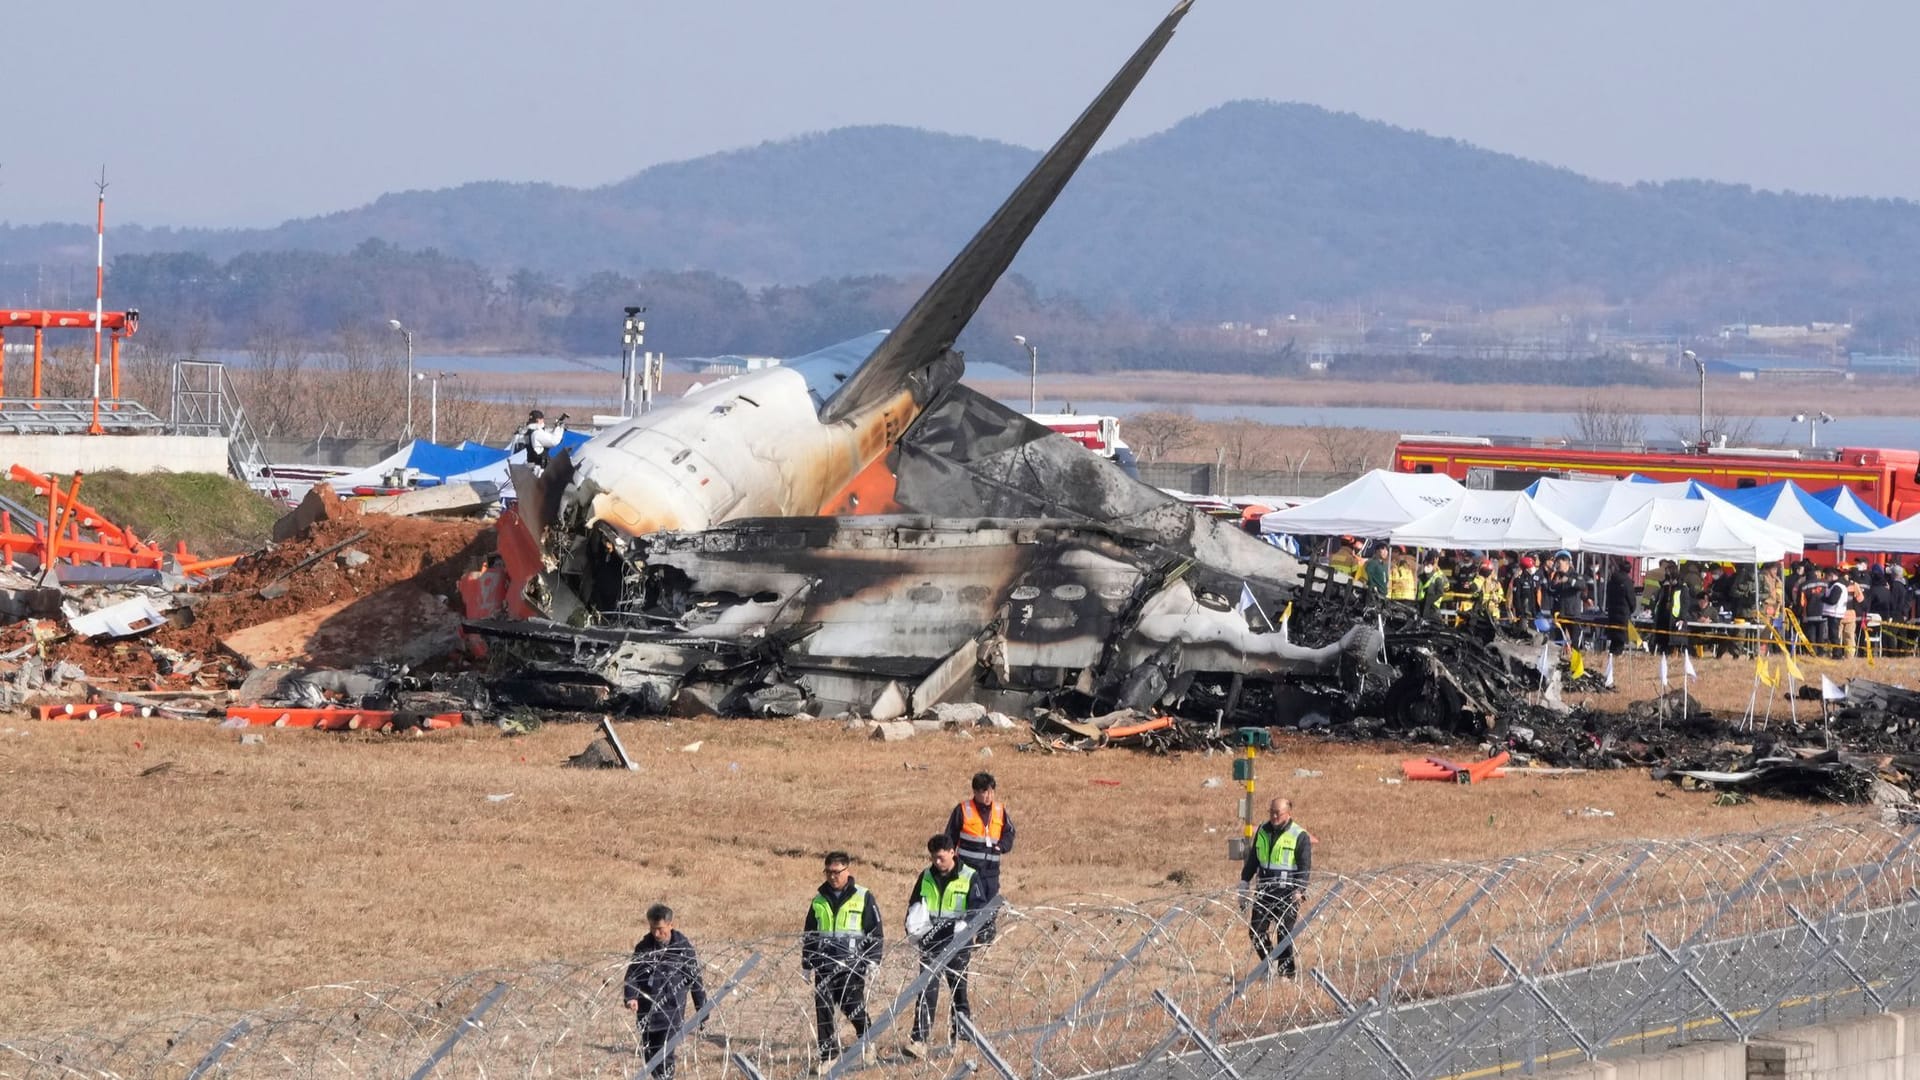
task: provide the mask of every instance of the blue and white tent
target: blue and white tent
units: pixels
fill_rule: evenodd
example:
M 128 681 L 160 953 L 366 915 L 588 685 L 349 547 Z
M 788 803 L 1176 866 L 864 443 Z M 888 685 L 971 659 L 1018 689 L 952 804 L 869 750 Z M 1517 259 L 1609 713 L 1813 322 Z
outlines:
M 1848 534 L 1867 531 L 1869 526 L 1851 520 L 1820 501 L 1789 479 L 1750 488 L 1728 491 L 1715 491 L 1719 498 L 1770 523 L 1800 534 L 1808 545 L 1838 545 Z
M 1809 493 L 1812 498 L 1833 509 L 1840 515 L 1870 528 L 1884 528 L 1892 524 L 1892 519 L 1880 513 L 1860 499 L 1851 489 L 1842 484 L 1830 488 Z
M 372 465 L 334 477 L 330 482 L 338 493 L 347 494 L 357 487 L 382 487 L 391 473 L 401 469 L 410 471 L 422 487 L 445 483 L 492 482 L 506 489 L 509 463 L 526 460 L 523 453 L 510 454 L 507 449 L 469 442 L 450 447 L 416 439 L 400 448 L 396 453 Z M 557 448 L 576 449 L 590 439 L 584 432 L 567 431 Z

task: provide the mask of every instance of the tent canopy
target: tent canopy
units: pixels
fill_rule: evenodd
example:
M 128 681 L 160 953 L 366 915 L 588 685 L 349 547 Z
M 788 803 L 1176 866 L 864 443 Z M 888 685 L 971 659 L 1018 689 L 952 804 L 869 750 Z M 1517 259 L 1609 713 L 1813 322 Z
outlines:
M 1849 519 L 1815 498 L 1789 479 L 1764 485 L 1720 493 L 1719 498 L 1770 523 L 1798 534 L 1810 545 L 1836 545 L 1848 534 L 1866 531 L 1869 527 Z
M 1276 511 L 1262 517 L 1262 531 L 1300 535 L 1348 535 L 1381 538 L 1415 518 L 1448 505 L 1461 496 L 1465 489 L 1450 477 L 1440 474 L 1408 474 L 1375 469 L 1316 501 L 1293 509 Z
M 1449 505 L 1434 510 L 1392 531 L 1391 539 L 1394 544 L 1448 550 L 1522 550 L 1576 548 L 1581 531 L 1563 518 L 1539 507 L 1525 492 L 1469 490 Z
M 1616 523 L 1587 533 L 1583 540 L 1584 551 L 1629 556 L 1754 563 L 1775 561 L 1803 550 L 1801 536 L 1773 526 L 1726 502 L 1712 498 L 1662 498 L 1649 501 Z
M 441 482 L 460 482 L 488 480 L 505 485 L 509 450 L 470 442 L 451 447 L 416 439 L 403 446 L 394 454 L 372 465 L 333 478 L 330 483 L 337 491 L 346 492 L 361 486 L 381 486 L 390 472 L 398 468 L 414 470 L 422 480 Z M 567 431 L 556 449 L 565 448 L 573 449 L 585 444 L 590 438 L 583 432 Z
M 1836 485 L 1830 488 L 1809 493 L 1813 499 L 1831 508 L 1841 515 L 1870 529 L 1884 528 L 1893 523 L 1891 519 L 1863 501 L 1849 488 L 1843 485 Z
M 1853 533 L 1846 538 L 1847 551 L 1902 553 L 1920 553 L 1920 513 L 1879 529 Z
M 1541 478 L 1525 489 L 1538 506 L 1583 530 L 1601 528 L 1624 519 L 1644 504 L 1657 498 L 1680 499 L 1699 499 L 1712 489 L 1693 481 L 1663 483 L 1645 480 L 1596 481 L 1555 478 Z

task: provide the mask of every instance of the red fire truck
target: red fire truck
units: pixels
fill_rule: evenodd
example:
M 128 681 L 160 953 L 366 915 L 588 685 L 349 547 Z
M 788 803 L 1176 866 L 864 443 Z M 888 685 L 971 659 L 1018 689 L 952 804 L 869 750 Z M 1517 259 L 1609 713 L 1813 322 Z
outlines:
M 1395 452 L 1394 471 L 1448 474 L 1471 489 L 1519 490 L 1542 477 L 1622 478 L 1635 473 L 1657 481 L 1697 480 L 1724 488 L 1744 488 L 1789 479 L 1810 492 L 1844 484 L 1864 503 L 1897 520 L 1920 512 L 1920 451 L 1870 448 L 1774 449 L 1691 447 L 1633 449 L 1589 447 L 1563 441 L 1439 435 L 1401 437 Z

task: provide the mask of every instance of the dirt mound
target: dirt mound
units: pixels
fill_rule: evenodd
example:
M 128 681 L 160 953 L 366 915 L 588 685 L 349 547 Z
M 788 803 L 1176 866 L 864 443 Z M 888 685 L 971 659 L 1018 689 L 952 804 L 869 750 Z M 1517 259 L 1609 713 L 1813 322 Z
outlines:
M 361 513 L 350 504 L 341 504 L 295 539 L 272 546 L 243 559 L 226 574 L 204 588 L 188 626 L 164 628 L 156 635 L 160 645 L 208 657 L 219 651 L 219 639 L 237 630 L 300 612 L 370 595 L 395 585 L 410 584 L 434 595 L 443 596 L 458 610 L 457 580 L 495 551 L 495 534 L 490 524 L 481 521 L 394 517 Z M 258 591 L 270 585 L 284 593 L 263 599 Z M 302 567 L 303 562 L 337 545 L 342 545 Z M 355 551 L 368 557 L 363 562 L 346 553 Z

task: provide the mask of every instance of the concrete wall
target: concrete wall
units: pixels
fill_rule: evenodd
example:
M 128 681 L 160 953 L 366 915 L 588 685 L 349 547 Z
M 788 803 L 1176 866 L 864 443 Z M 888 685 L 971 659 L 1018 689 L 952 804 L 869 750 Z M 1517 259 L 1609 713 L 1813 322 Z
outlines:
M 1571 1080 L 1773 1080 L 1903 1080 L 1910 1076 L 1920 1080 L 1920 1012 L 1877 1015 L 1759 1036 L 1748 1043 L 1699 1043 L 1659 1053 L 1568 1066 L 1542 1075 Z
M 218 436 L 0 434 L 0 470 L 15 463 L 42 474 L 120 470 L 133 473 L 162 471 L 228 473 L 228 439 Z

